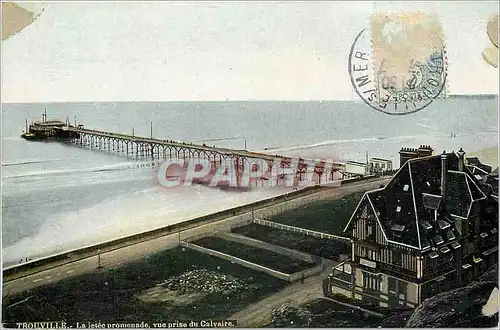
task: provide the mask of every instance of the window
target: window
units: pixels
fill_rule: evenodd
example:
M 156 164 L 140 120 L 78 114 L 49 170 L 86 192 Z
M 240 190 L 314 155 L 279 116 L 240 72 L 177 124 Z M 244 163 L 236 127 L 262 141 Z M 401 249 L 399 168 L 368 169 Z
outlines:
M 369 225 L 367 227 L 367 235 L 369 236 L 373 235 L 373 226 Z
M 382 163 L 381 166 L 382 170 L 383 169 L 385 168 L 385 164 Z
M 391 277 L 389 277 L 388 280 L 388 286 L 389 290 L 393 292 L 397 292 L 397 283 L 396 279 L 395 279 Z
M 375 260 L 376 256 L 376 252 L 370 249 L 363 247 L 361 249 L 361 257 L 364 258 L 368 259 Z

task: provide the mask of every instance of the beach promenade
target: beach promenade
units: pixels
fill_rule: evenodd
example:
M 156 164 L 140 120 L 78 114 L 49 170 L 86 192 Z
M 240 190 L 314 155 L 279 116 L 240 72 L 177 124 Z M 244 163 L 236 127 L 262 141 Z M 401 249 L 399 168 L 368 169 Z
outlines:
M 210 222 L 200 223 L 189 229 L 147 240 L 77 260 L 52 267 L 47 265 L 47 269 L 23 275 L 19 274 L 11 280 L 5 281 L 5 271 L 4 273 L 3 296 L 16 294 L 40 286 L 56 282 L 63 279 L 89 273 L 94 273 L 103 271 L 157 252 L 176 247 L 183 240 L 201 235 L 208 232 L 229 232 L 232 227 L 246 224 L 251 222 L 252 209 L 249 208 L 245 214 L 225 218 Z M 389 178 L 385 177 L 353 182 L 335 188 L 327 189 L 277 203 L 273 205 L 267 205 L 257 212 L 274 212 L 278 209 L 291 208 L 309 203 L 316 199 L 339 198 L 356 192 L 374 189 L 388 182 Z

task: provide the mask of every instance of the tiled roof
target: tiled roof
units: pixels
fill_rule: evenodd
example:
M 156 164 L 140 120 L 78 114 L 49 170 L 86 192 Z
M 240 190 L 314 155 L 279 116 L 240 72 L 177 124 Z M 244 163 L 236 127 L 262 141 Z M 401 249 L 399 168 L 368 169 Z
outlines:
M 471 166 L 476 168 L 486 173 L 490 173 L 492 171 L 492 167 L 488 165 L 481 163 L 481 161 L 476 157 L 467 157 L 466 159 L 466 163 Z
M 487 175 L 488 173 L 488 172 L 481 168 L 473 165 L 468 165 L 466 166 L 472 174 L 477 175 Z
M 447 177 L 446 188 L 446 194 L 445 198 L 446 208 L 449 213 L 456 215 L 463 218 L 467 218 L 468 211 L 472 202 L 470 197 L 466 180 L 466 174 L 463 172 L 449 172 Z
M 468 183 L 470 193 L 473 201 L 484 199 L 486 198 L 486 195 L 481 190 L 478 185 L 472 178 L 471 176 L 467 176 L 467 185 Z
M 479 164 L 481 163 L 477 157 L 466 157 L 465 159 L 467 163 L 474 165 Z
M 499 181 L 498 177 L 493 176 L 489 176 L 486 181 L 486 185 L 487 183 L 491 188 L 491 193 L 496 196 L 498 196 L 499 186 Z
M 486 197 L 479 187 L 471 172 L 467 168 L 462 172 L 458 172 L 458 155 L 449 152 L 446 156 L 447 173 L 446 178 L 445 197 L 441 198 L 441 172 L 442 164 L 441 155 L 411 159 L 402 166 L 393 178 L 384 188 L 367 192 L 363 198 L 369 200 L 373 210 L 388 241 L 394 243 L 420 250 L 454 241 L 460 236 L 454 223 L 459 218 L 468 218 L 473 203 Z M 345 230 L 347 230 L 355 217 L 354 213 Z

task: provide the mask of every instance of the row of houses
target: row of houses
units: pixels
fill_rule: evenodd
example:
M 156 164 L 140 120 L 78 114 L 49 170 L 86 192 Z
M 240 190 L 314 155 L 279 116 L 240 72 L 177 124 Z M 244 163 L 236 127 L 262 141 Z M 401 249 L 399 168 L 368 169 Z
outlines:
M 392 160 L 381 158 L 372 157 L 365 163 L 354 161 L 348 161 L 346 164 L 346 172 L 354 174 L 362 175 L 371 174 L 375 174 L 393 171 L 393 164 Z M 400 165 L 402 166 L 406 161 L 410 159 L 424 157 L 432 155 L 433 149 L 428 145 L 422 145 L 418 148 L 401 148 L 400 153 Z
M 372 158 L 366 163 L 359 162 L 353 161 L 347 161 L 345 171 L 352 174 L 362 175 L 382 173 L 383 172 L 389 172 L 393 170 L 393 165 L 391 160 L 380 158 Z
M 492 172 L 490 166 L 483 164 L 476 158 L 465 158 L 465 152 L 461 149 L 457 152 L 444 152 L 438 155 L 432 155 L 432 148 L 423 145 L 419 149 L 402 148 L 400 152 L 400 167 L 389 183 L 382 188 L 366 192 L 359 202 L 344 230 L 351 240 L 351 254 L 349 259 L 335 267 L 327 280 L 326 295 L 341 295 L 383 307 L 415 307 L 428 297 L 469 283 L 498 261 L 498 169 Z

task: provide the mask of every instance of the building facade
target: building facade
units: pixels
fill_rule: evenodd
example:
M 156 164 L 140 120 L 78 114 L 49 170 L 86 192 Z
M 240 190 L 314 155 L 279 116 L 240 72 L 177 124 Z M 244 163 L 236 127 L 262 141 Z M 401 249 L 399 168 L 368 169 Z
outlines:
M 467 284 L 498 262 L 498 196 L 498 184 L 495 189 L 486 181 L 479 180 L 464 162 L 464 153 L 461 148 L 457 153 L 444 153 L 440 155 L 409 158 L 385 187 L 366 192 L 362 198 L 344 230 L 351 237 L 351 257 L 334 268 L 327 281 L 326 295 L 341 295 L 383 307 L 416 307 L 424 300 L 438 293 Z
M 393 170 L 393 165 L 391 160 L 379 158 L 371 158 L 369 162 L 369 172 L 373 174 L 377 173 L 381 173 L 391 171 Z
M 361 175 L 365 175 L 369 173 L 368 171 L 368 167 L 366 163 L 364 163 L 353 161 L 348 161 L 345 166 L 345 172 L 352 174 Z

